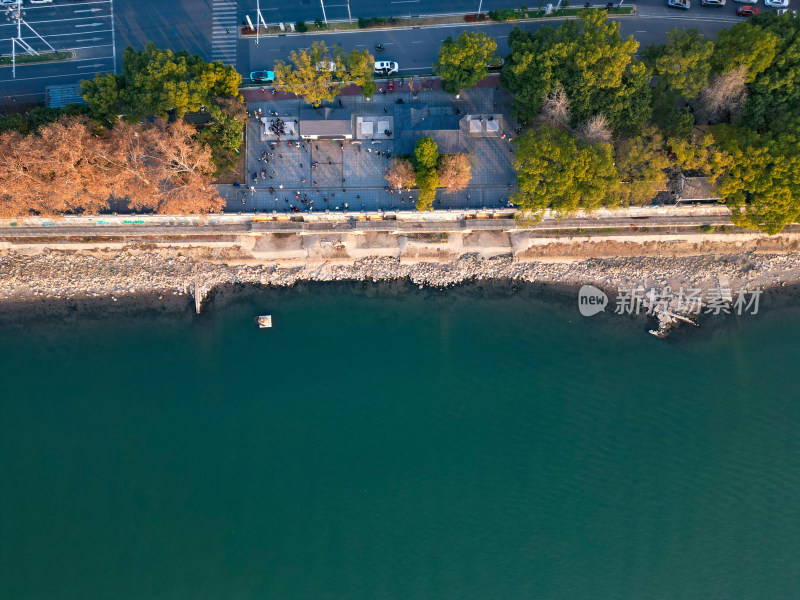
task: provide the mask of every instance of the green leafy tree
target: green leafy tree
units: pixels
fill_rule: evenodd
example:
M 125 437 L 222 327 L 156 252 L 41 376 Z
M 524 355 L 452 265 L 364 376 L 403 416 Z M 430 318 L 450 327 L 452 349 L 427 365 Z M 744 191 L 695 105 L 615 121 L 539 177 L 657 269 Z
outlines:
M 658 76 L 662 78 L 667 86 L 673 89 L 686 98 L 695 98 L 701 90 L 708 85 L 711 69 L 710 59 L 714 51 L 714 41 L 704 39 L 697 29 L 692 28 L 687 30 L 673 29 L 667 33 L 668 41 L 663 52 L 655 61 L 655 70 Z
M 471 88 L 488 75 L 488 65 L 498 61 L 497 50 L 497 45 L 494 39 L 486 36 L 484 32 L 469 32 L 463 31 L 455 41 L 449 36 L 442 42 L 437 60 L 433 66 L 434 73 L 441 77 L 443 91 L 452 94 L 459 94 L 461 90 Z
M 677 139 L 671 138 L 667 140 L 667 147 L 674 158 L 676 166 L 682 171 L 693 175 L 709 177 L 714 180 L 718 179 L 732 164 L 730 154 L 717 144 L 714 135 L 710 133 L 694 136 L 689 139 Z
M 439 185 L 437 167 L 439 158 L 438 147 L 434 140 L 429 137 L 423 137 L 417 141 L 412 159 L 416 174 L 415 182 L 419 189 L 419 196 L 416 208 L 421 211 L 432 209 L 436 189 Z
M 776 134 L 760 134 L 746 128 L 720 126 L 721 146 L 732 156 L 732 163 L 721 180 L 719 191 L 732 210 L 734 223 L 756 228 L 770 234 L 778 233 L 788 224 L 800 221 L 800 138 L 797 133 L 800 129 L 800 120 L 796 120 L 791 130 Z
M 92 79 L 81 81 L 82 98 L 88 103 L 92 116 L 110 125 L 123 110 L 123 96 L 125 79 L 123 75 L 105 74 L 98 74 Z
M 569 213 L 579 209 L 591 210 L 601 206 L 617 204 L 619 197 L 619 176 L 614 165 L 614 156 L 611 144 L 592 144 L 578 140 L 568 133 L 544 126 L 527 132 L 515 140 L 517 147 L 515 158 L 518 190 L 513 196 L 512 201 L 526 211 L 539 211 L 549 207 L 563 213 Z
M 668 137 L 688 139 L 691 134 L 695 124 L 694 118 L 686 106 L 686 103 L 675 90 L 669 89 L 663 81 L 659 81 L 652 92 L 652 122 Z
M 664 149 L 664 141 L 659 131 L 653 126 L 647 126 L 640 136 L 618 142 L 616 152 L 616 165 L 621 182 L 620 197 L 623 204 L 640 205 L 654 198 L 658 191 L 664 189 L 667 181 L 667 170 L 672 167 L 672 163 Z
M 771 65 L 776 56 L 779 40 L 777 35 L 757 25 L 748 22 L 736 23 L 731 29 L 720 30 L 717 35 L 717 40 L 711 61 L 711 65 L 715 72 L 726 72 L 742 65 L 746 66 L 746 81 L 751 82 Z
M 335 99 L 342 87 L 342 81 L 346 73 L 346 66 L 341 55 L 328 49 L 324 42 L 314 42 L 310 49 L 290 52 L 290 65 L 280 61 L 276 61 L 274 68 L 276 86 L 301 97 L 314 106 L 319 106 L 323 101 Z
M 170 50 L 160 50 L 150 41 L 141 52 L 129 47 L 124 51 L 122 74 L 118 76 L 108 75 L 97 75 L 93 82 L 82 82 L 82 92 L 94 115 L 108 123 L 113 122 L 118 114 L 124 114 L 129 121 L 137 121 L 149 116 L 166 118 L 171 114 L 181 117 L 187 112 L 195 112 L 205 105 L 210 105 L 214 97 L 225 96 L 239 97 L 238 88 L 242 79 L 233 66 L 224 66 L 221 62 L 207 63 L 199 55 L 191 55 L 184 51 L 174 53 Z
M 745 107 L 745 123 L 761 132 L 777 125 L 787 116 L 800 115 L 800 19 L 796 19 L 790 14 L 788 18 L 776 18 L 772 15 L 767 15 L 759 24 L 778 37 L 778 45 L 774 58 L 766 68 L 756 76 L 750 85 L 750 94 Z
M 573 124 L 584 122 L 597 113 L 604 114 L 615 131 L 624 128 L 629 132 L 640 131 L 650 114 L 649 69 L 633 58 L 639 44 L 631 36 L 621 37 L 619 23 L 608 20 L 604 10 L 583 10 L 579 21 L 569 20 L 558 28 L 543 27 L 535 32 L 523 31 L 516 27 L 509 36 L 509 44 L 512 50 L 501 72 L 501 84 L 514 93 L 513 105 L 516 116 L 525 121 L 534 121 L 547 94 L 560 84 L 569 98 Z
M 374 65 L 375 59 L 366 49 L 361 51 L 353 49 L 347 57 L 346 62 L 347 75 L 350 82 L 360 87 L 363 96 L 368 98 L 374 95 L 377 90 L 377 86 L 374 80 Z
M 215 175 L 218 176 L 224 172 L 235 167 L 240 154 L 242 143 L 242 134 L 248 118 L 245 106 L 237 98 L 218 98 L 207 108 L 212 119 L 210 123 L 200 129 L 197 135 L 197 139 L 208 146 L 211 151 L 211 159 L 215 167 Z

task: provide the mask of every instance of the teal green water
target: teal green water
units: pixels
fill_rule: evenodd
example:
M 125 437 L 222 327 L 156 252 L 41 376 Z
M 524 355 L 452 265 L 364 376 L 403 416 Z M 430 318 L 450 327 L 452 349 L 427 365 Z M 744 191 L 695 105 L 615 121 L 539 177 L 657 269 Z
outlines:
M 0 599 L 15 599 L 280 599 L 284 600 L 373 599 L 760 599 L 800 599 L 800 426 L 799 311 L 781 310 L 658 341 L 630 319 L 580 318 L 576 306 L 537 301 L 522 295 L 410 292 L 399 296 L 353 287 L 314 287 L 282 293 L 261 292 L 224 307 L 217 304 L 201 317 L 98 319 L 6 329 L 0 340 Z M 273 313 L 275 328 L 259 332 L 252 320 L 260 311 Z

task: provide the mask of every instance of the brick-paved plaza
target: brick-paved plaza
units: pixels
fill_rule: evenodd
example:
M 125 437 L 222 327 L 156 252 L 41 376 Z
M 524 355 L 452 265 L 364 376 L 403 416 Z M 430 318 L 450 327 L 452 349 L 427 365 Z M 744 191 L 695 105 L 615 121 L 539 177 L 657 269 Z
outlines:
M 508 94 L 497 88 L 476 88 L 462 93 L 458 99 L 441 91 L 424 89 L 413 96 L 405 85 L 401 91 L 378 93 L 369 102 L 360 95 L 341 95 L 317 110 L 343 122 L 351 121 L 353 139 L 297 141 L 303 132 L 303 117 L 310 114 L 308 105 L 300 99 L 274 100 L 266 93 L 261 100 L 248 100 L 246 166 L 248 176 L 239 189 L 228 184 L 220 186 L 220 193 L 227 201 L 227 211 L 336 211 L 415 210 L 417 190 L 387 191 L 386 170 L 392 155 L 409 154 L 417 138 L 431 134 L 440 144 L 440 153 L 469 152 L 473 174 L 468 187 L 457 194 L 437 189 L 436 209 L 492 208 L 506 206 L 515 178 L 510 140 L 514 135 L 516 123 L 511 120 Z M 276 119 L 284 121 L 284 134 L 279 138 L 268 130 L 269 123 Z M 253 116 L 260 109 L 260 118 Z

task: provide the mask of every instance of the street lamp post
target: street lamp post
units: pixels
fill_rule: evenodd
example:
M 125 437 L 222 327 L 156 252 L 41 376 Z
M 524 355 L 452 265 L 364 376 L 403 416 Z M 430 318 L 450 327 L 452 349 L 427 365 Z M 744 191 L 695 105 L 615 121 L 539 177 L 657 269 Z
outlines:
M 328 24 L 324 6 L 324 0 L 320 0 L 323 14 L 323 18 L 326 25 L 327 26 Z
M 481 13 L 482 4 L 482 0 L 480 0 L 479 3 L 478 14 L 477 12 L 478 16 L 479 17 Z

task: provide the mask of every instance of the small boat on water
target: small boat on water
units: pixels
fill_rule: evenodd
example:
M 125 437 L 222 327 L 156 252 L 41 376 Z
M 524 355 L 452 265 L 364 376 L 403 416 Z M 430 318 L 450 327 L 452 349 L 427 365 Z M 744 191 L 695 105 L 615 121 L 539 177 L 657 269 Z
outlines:
M 259 328 L 272 328 L 272 319 L 271 315 L 261 315 L 263 316 L 258 316 L 256 320 L 258 324 Z

